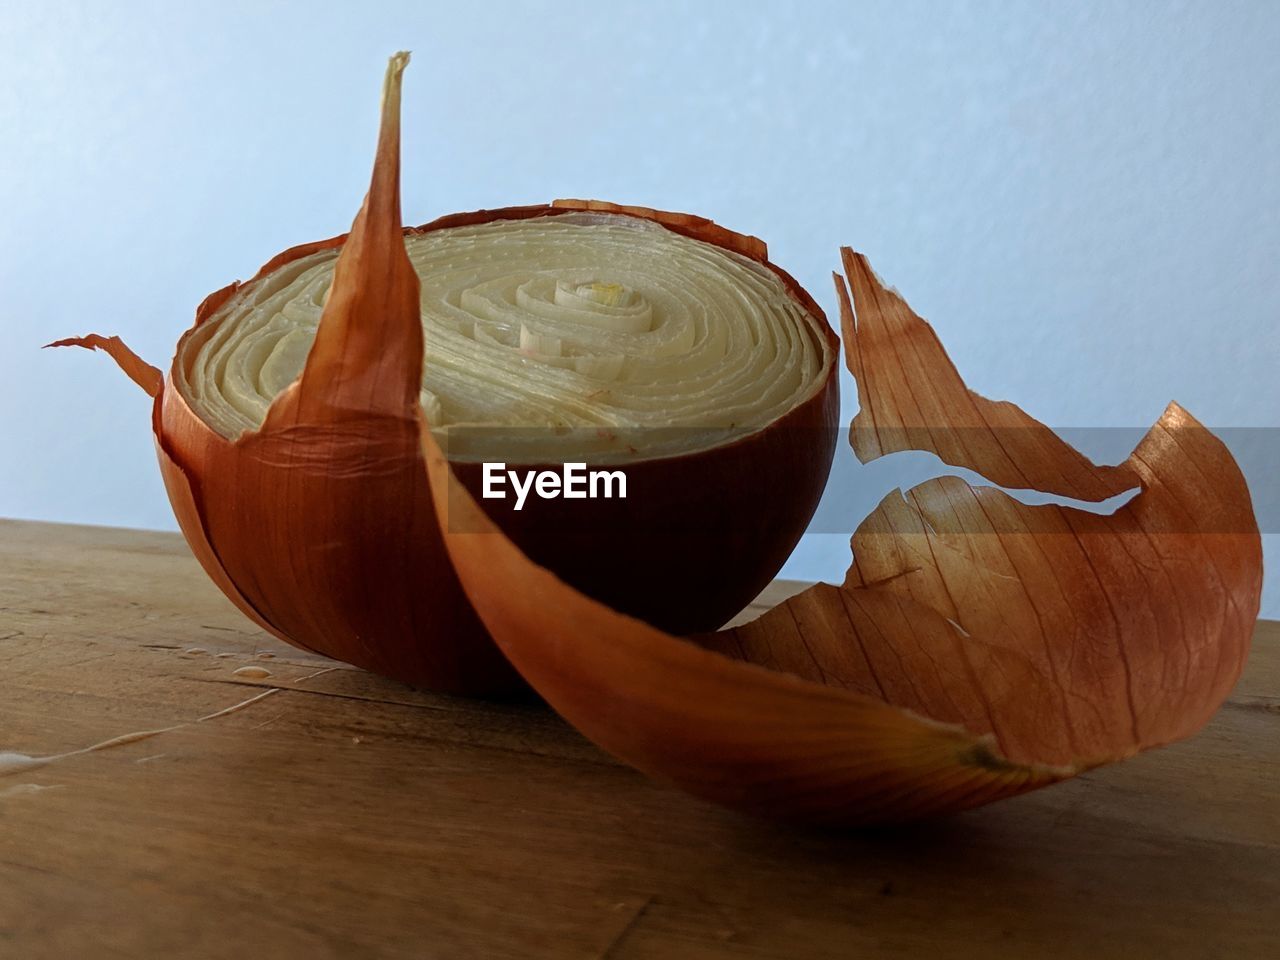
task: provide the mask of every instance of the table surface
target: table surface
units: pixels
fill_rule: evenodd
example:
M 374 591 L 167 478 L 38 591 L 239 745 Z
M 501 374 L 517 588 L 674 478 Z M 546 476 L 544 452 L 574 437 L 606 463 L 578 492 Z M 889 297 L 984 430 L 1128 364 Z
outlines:
M 0 521 L 0 956 L 6 958 L 581 958 L 1060 957 L 1278 957 L 1280 943 L 1280 623 L 1261 622 L 1244 679 L 1212 724 L 1196 738 L 1033 794 L 945 820 L 891 830 L 833 833 L 752 821 L 655 784 L 600 752 L 541 705 L 485 703 L 430 695 L 289 648 L 256 629 L 215 591 L 176 534 Z M 12 755 L 53 758 L 39 766 Z M 769 600 L 797 585 L 776 584 Z

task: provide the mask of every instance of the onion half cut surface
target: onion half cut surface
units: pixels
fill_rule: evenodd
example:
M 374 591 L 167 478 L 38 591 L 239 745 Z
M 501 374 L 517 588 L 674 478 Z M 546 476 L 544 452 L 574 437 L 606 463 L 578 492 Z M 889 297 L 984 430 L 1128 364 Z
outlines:
M 792 296 L 777 273 L 739 253 L 673 231 L 653 220 L 619 213 L 584 211 L 409 232 L 404 244 L 419 281 L 424 350 L 421 404 L 452 460 L 542 463 L 561 461 L 624 462 L 686 453 L 733 441 L 768 426 L 822 389 L 835 362 L 819 321 Z M 227 440 L 260 428 L 273 400 L 301 374 L 322 314 L 340 247 L 305 255 L 238 289 L 180 347 L 174 382 L 194 412 Z

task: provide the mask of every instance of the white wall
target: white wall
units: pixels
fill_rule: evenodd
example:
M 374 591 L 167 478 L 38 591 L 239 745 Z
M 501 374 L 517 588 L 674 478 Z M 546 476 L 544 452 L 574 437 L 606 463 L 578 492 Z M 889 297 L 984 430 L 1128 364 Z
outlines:
M 383 59 L 399 47 L 416 52 L 405 89 L 405 215 L 417 222 L 454 210 L 583 195 L 698 212 L 768 240 L 772 253 L 828 306 L 838 244 L 859 246 L 938 328 L 969 383 L 990 396 L 1011 398 L 1053 425 L 1141 427 L 1174 397 L 1214 427 L 1277 426 L 1280 220 L 1280 5 L 1269 2 L 1085 2 L 579 3 L 215 3 L 0 2 L 0 18 L 0 515 L 165 528 L 173 526 L 151 452 L 145 398 L 102 357 L 36 349 L 54 337 L 93 330 L 119 333 L 152 362 L 163 363 L 201 297 L 291 244 L 346 230 L 368 180 Z M 807 542 L 787 570 L 796 575 L 837 575 L 848 559 L 843 537 Z M 1256 498 L 1275 501 L 1275 479 L 1256 456 L 1248 464 Z M 1267 610 L 1280 614 L 1280 589 L 1271 578 Z

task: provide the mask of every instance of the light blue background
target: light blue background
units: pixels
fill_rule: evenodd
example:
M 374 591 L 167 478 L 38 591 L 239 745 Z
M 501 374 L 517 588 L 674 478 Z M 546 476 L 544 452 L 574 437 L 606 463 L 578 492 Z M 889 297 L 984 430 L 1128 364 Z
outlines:
M 1248 2 L 761 3 L 0 3 L 0 515 L 146 527 L 173 527 L 153 458 L 145 398 L 102 357 L 35 349 L 57 335 L 116 331 L 149 360 L 163 365 L 201 298 L 289 245 L 346 230 L 368 181 L 384 57 L 400 47 L 415 51 L 405 94 L 404 209 L 409 222 L 473 208 L 584 195 L 700 213 L 768 240 L 774 260 L 793 272 L 829 309 L 838 244 L 855 244 L 935 325 L 975 389 L 1017 402 L 1052 425 L 1137 427 L 1154 421 L 1173 397 L 1211 426 L 1276 426 L 1280 408 L 1276 324 L 1280 317 L 1280 54 L 1280 3 Z M 786 569 L 794 576 L 838 578 L 849 558 L 845 537 L 809 538 Z M 1254 492 L 1277 481 L 1255 469 Z M 1280 612 L 1274 577 L 1266 608 Z

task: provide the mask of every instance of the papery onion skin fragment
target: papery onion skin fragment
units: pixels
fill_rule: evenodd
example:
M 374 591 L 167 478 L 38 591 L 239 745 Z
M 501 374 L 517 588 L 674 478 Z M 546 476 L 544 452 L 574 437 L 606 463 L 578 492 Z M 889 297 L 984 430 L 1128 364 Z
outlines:
M 947 477 L 889 495 L 854 535 L 855 562 L 841 588 L 819 583 L 744 626 L 682 641 L 583 596 L 520 552 L 459 489 L 428 431 L 422 440 L 437 502 L 450 513 L 444 536 L 463 586 L 497 643 L 536 690 L 587 737 L 646 772 L 717 802 L 770 817 L 852 825 L 904 820 L 965 809 L 1027 791 L 1194 733 L 1214 714 L 1238 678 L 1247 653 L 1261 592 L 1261 544 L 1247 486 L 1227 447 L 1173 403 L 1123 465 L 1099 468 L 1019 409 L 969 393 L 929 326 L 873 276 L 863 257 L 844 251 L 853 296 L 837 276 L 848 361 L 859 381 L 861 409 L 852 438 L 863 459 L 916 444 L 1009 484 L 1101 498 L 1136 484 L 1141 492 L 1108 517 L 1061 505 L 1024 506 L 998 490 Z
M 97 349 L 106 352 L 129 377 L 153 399 L 161 390 L 163 383 L 163 375 L 160 370 L 145 362 L 126 345 L 119 336 L 105 337 L 94 333 L 83 337 L 69 338 L 48 343 L 46 347 L 78 346 L 88 349 Z
M 314 253 L 341 248 L 335 276 L 303 374 L 273 401 L 261 428 L 226 438 L 201 419 L 175 384 L 188 374 L 183 344 L 247 285 L 234 283 L 205 298 L 155 399 L 153 422 L 162 474 L 182 531 L 211 578 L 254 621 L 283 640 L 421 687 L 457 693 L 505 694 L 525 685 L 491 641 L 455 578 L 437 521 L 419 445 L 422 332 L 418 312 L 418 279 L 405 255 L 404 236 L 447 227 L 592 211 L 644 220 L 752 260 L 777 277 L 811 323 L 827 361 L 811 395 L 762 429 L 709 449 L 622 464 L 629 478 L 627 500 L 547 501 L 514 515 L 511 502 L 490 501 L 494 514 L 523 546 L 577 586 L 663 626 L 682 631 L 712 629 L 742 608 L 776 573 L 808 523 L 825 483 L 835 443 L 838 394 L 835 358 L 838 342 L 817 305 L 790 277 L 767 262 L 764 245 L 701 218 L 584 200 L 452 215 L 417 229 L 402 228 L 399 211 L 399 80 L 403 60 L 390 67 L 378 153 L 370 192 L 350 234 L 296 247 L 275 256 L 249 284 Z M 480 489 L 480 464 L 459 465 L 474 490 Z M 511 469 L 540 469 L 551 464 L 510 464 Z
M 766 817 L 839 825 L 908 820 L 963 809 L 1021 793 L 1072 775 L 1076 769 L 1013 764 L 995 754 L 990 739 L 904 711 L 868 696 L 806 681 L 706 650 L 619 612 L 575 590 L 532 561 L 501 533 L 453 474 L 429 430 L 422 431 L 424 451 L 451 558 L 473 603 L 497 642 L 535 690 L 589 739 L 642 771 L 706 799 Z
M 404 253 L 399 205 L 399 89 L 405 56 L 389 65 L 377 155 L 369 194 L 343 246 L 321 323 L 301 376 L 274 401 L 261 428 L 230 441 L 208 428 L 183 401 L 172 371 L 156 404 L 161 468 L 183 532 L 217 583 L 283 640 L 409 682 L 453 692 L 505 692 L 521 686 L 459 595 L 450 567 L 440 562 L 442 542 L 432 514 L 420 505 L 427 490 L 415 474 L 418 389 L 422 359 L 417 277 Z M 235 285 L 206 299 L 197 314 L 197 329 Z M 267 266 L 270 270 L 288 261 L 288 252 Z

